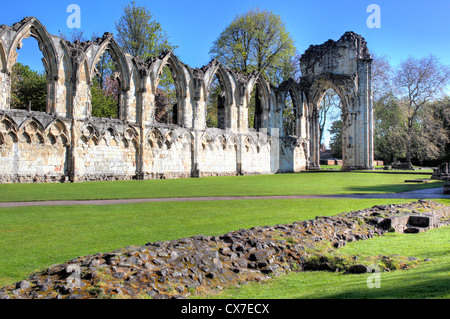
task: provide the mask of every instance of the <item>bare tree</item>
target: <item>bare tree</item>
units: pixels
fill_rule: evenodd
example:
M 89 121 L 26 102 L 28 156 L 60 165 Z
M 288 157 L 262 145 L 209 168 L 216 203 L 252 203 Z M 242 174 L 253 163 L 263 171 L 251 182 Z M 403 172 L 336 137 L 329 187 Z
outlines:
M 339 97 L 335 91 L 330 89 L 325 92 L 324 98 L 323 96 L 319 110 L 319 140 L 322 145 L 322 141 L 327 123 L 332 123 L 335 121 L 340 119 L 341 113 L 341 102 Z
M 423 123 L 419 123 L 419 115 L 428 113 L 425 110 L 429 104 L 442 96 L 443 90 L 446 86 L 450 77 L 450 70 L 448 66 L 441 64 L 437 57 L 432 55 L 421 59 L 417 59 L 411 56 L 400 64 L 399 68 L 395 73 L 394 82 L 396 86 L 396 94 L 400 108 L 406 119 L 406 157 L 407 163 L 411 165 L 411 150 L 414 142 L 419 138 L 424 138 L 424 132 L 417 134 L 417 126 L 423 127 Z

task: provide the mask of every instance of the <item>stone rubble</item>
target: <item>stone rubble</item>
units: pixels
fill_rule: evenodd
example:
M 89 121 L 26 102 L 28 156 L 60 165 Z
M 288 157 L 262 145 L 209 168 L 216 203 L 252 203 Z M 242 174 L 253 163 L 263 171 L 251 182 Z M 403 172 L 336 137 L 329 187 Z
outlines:
M 420 200 L 412 203 L 375 206 L 369 209 L 354 211 L 333 216 L 319 216 L 312 220 L 305 220 L 283 225 L 259 226 L 248 229 L 241 229 L 218 236 L 205 236 L 201 235 L 169 241 L 159 241 L 141 246 L 131 246 L 110 252 L 75 258 L 63 264 L 53 266 L 33 274 L 27 279 L 0 289 L 0 299 L 69 299 L 92 298 L 153 298 L 157 299 L 178 298 L 186 298 L 197 293 L 215 293 L 229 286 L 239 286 L 251 281 L 260 281 L 292 271 L 317 270 L 344 271 L 354 273 L 366 272 L 368 268 L 358 260 L 343 266 L 335 266 L 336 262 L 343 262 L 339 257 L 328 257 L 317 253 L 326 251 L 331 252 L 353 241 L 367 239 L 392 231 L 406 232 L 412 227 L 425 229 L 449 225 L 450 207 L 429 201 Z M 407 224 L 414 220 L 419 220 L 420 225 L 412 226 Z M 417 258 L 409 257 L 406 262 L 417 262 Z M 390 261 L 390 257 L 380 256 L 386 261 Z M 407 219 L 406 216 L 420 216 Z

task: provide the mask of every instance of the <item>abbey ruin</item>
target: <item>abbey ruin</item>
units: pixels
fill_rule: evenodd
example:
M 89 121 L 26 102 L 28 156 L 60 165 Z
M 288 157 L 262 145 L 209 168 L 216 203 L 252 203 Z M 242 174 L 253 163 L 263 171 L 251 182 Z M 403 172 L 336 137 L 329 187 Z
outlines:
M 373 169 L 372 61 L 365 39 L 352 32 L 347 32 L 337 41 L 330 40 L 321 45 L 311 46 L 300 59 L 302 77 L 299 83 L 289 79 L 278 87 L 271 86 L 258 72 L 245 76 L 226 68 L 215 60 L 200 69 L 186 66 L 171 52 L 165 52 L 153 59 L 143 61 L 123 52 L 111 34 L 107 33 L 94 41 L 72 43 L 50 34 L 36 18 L 30 16 L 11 26 L 0 25 L 0 182 L 43 182 L 166 178 L 279 173 L 300 171 L 319 168 L 319 105 L 326 91 L 331 88 L 339 95 L 342 105 L 343 135 L 343 170 Z M 47 108 L 45 112 L 11 108 L 11 72 L 23 40 L 31 36 L 36 39 L 44 57 L 43 63 L 47 76 Z M 91 115 L 91 87 L 96 64 L 106 50 L 111 54 L 119 70 L 120 87 L 118 119 L 96 118 Z M 155 95 L 162 70 L 165 65 L 169 67 L 176 86 L 176 106 L 173 124 L 158 123 L 155 119 Z M 206 126 L 206 104 L 211 82 L 217 75 L 222 91 L 218 104 L 218 127 L 210 128 Z M 293 132 L 283 132 L 283 112 L 288 93 L 293 98 L 295 123 Z M 251 92 L 258 87 L 259 101 L 255 111 L 255 128 L 248 128 L 248 108 Z

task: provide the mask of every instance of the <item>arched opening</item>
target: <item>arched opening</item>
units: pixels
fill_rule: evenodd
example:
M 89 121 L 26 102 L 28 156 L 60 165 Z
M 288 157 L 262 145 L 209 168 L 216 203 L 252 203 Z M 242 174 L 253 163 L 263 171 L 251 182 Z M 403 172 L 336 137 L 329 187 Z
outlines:
M 319 105 L 318 112 L 319 112 L 318 135 L 318 142 L 320 153 L 320 164 L 322 168 L 329 169 L 336 169 L 340 170 L 342 167 L 343 154 L 342 147 L 343 131 L 342 104 L 339 95 L 332 89 L 327 89 L 324 93 Z
M 226 119 L 225 108 L 225 99 L 223 87 L 220 77 L 216 74 L 213 79 L 209 87 L 209 91 L 207 99 L 206 108 L 206 127 L 211 128 L 216 128 L 225 129 L 226 125 L 225 124 Z
M 297 107 L 294 100 L 292 96 L 293 94 L 291 90 L 288 90 L 285 101 L 282 115 L 283 133 L 286 136 L 290 135 L 291 136 L 297 136 L 296 127 Z
M 163 68 L 159 76 L 159 80 L 158 85 L 156 89 L 155 100 L 155 120 L 157 123 L 168 124 L 178 124 L 178 112 L 177 95 L 177 91 L 174 78 L 171 71 L 170 66 L 166 64 Z
M 114 59 L 109 49 L 106 49 L 105 51 L 99 59 L 95 66 L 94 75 L 92 79 L 91 94 L 91 114 L 93 117 L 112 118 L 120 118 L 120 91 L 121 87 L 120 76 L 118 65 Z
M 11 90 L 10 109 L 22 109 L 30 111 L 34 111 L 47 112 L 47 72 L 43 63 L 43 54 L 40 49 L 38 41 L 32 36 L 22 40 L 17 51 L 18 56 L 11 70 Z
M 253 129 L 257 131 L 262 127 L 262 116 L 263 112 L 262 103 L 262 90 L 259 83 L 256 83 L 251 93 L 248 108 L 248 128 Z

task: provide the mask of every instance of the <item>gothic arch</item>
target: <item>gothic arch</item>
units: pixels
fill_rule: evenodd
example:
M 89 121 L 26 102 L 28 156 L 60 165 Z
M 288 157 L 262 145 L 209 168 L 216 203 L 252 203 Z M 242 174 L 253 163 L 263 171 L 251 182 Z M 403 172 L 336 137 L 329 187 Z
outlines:
M 366 41 L 360 36 L 352 32 L 347 32 L 337 41 L 330 40 L 321 45 L 313 45 L 303 54 L 300 60 L 302 75 L 302 87 L 310 114 L 309 118 L 310 124 L 309 130 L 311 167 L 316 168 L 320 167 L 319 162 L 320 157 L 319 153 L 318 112 L 319 104 L 326 90 L 331 88 L 339 95 L 342 105 L 343 135 L 343 170 L 364 169 L 373 169 L 373 120 L 372 89 L 371 85 L 372 77 L 372 58 L 367 47 Z
M 165 52 L 156 59 L 152 63 L 150 67 L 150 76 L 152 80 L 152 89 L 154 93 L 155 93 L 160 81 L 160 77 L 164 67 L 168 66 L 171 72 L 177 92 L 177 97 L 185 97 L 187 93 L 186 88 L 188 87 L 184 71 L 184 66 L 178 59 L 172 51 Z
M 205 100 L 209 93 L 211 83 L 212 83 L 215 75 L 217 75 L 222 88 L 222 92 L 225 97 L 226 105 L 227 107 L 233 103 L 233 93 L 232 84 L 230 79 L 230 75 L 227 69 L 219 62 L 215 61 L 212 67 L 208 68 L 209 69 L 205 72 L 204 81 L 203 79 L 204 85 L 204 94 Z
M 121 90 L 124 91 L 128 90 L 130 87 L 130 74 L 128 65 L 125 53 L 121 50 L 119 45 L 110 33 L 105 33 L 101 41 L 93 59 L 89 67 L 89 80 L 92 81 L 94 74 L 96 65 L 106 50 L 109 50 L 113 59 L 119 68 L 121 85 Z
M 251 95 L 254 89 L 258 88 L 257 92 L 259 96 L 259 103 L 256 103 L 255 108 L 255 112 L 254 127 L 257 131 L 263 128 L 269 128 L 270 125 L 269 120 L 270 118 L 272 91 L 270 83 L 259 73 L 256 72 L 251 74 L 247 83 L 245 91 L 246 108 L 247 116 L 247 122 L 249 116 L 248 112 L 250 104 Z
M 31 36 L 37 40 L 40 49 L 44 57 L 43 64 L 48 76 L 53 78 L 57 76 L 58 62 L 57 52 L 51 36 L 47 31 L 45 27 L 41 24 L 39 20 L 33 17 L 28 17 L 19 22 L 20 26 L 16 33 L 9 49 L 7 64 L 7 68 L 8 72 L 11 72 L 12 68 L 16 61 L 18 54 L 15 48 L 21 47 L 23 39 L 26 39 Z
M 4 72 L 3 73 L 7 72 L 7 63 L 6 52 L 4 47 L 1 41 L 0 42 L 0 72 Z

